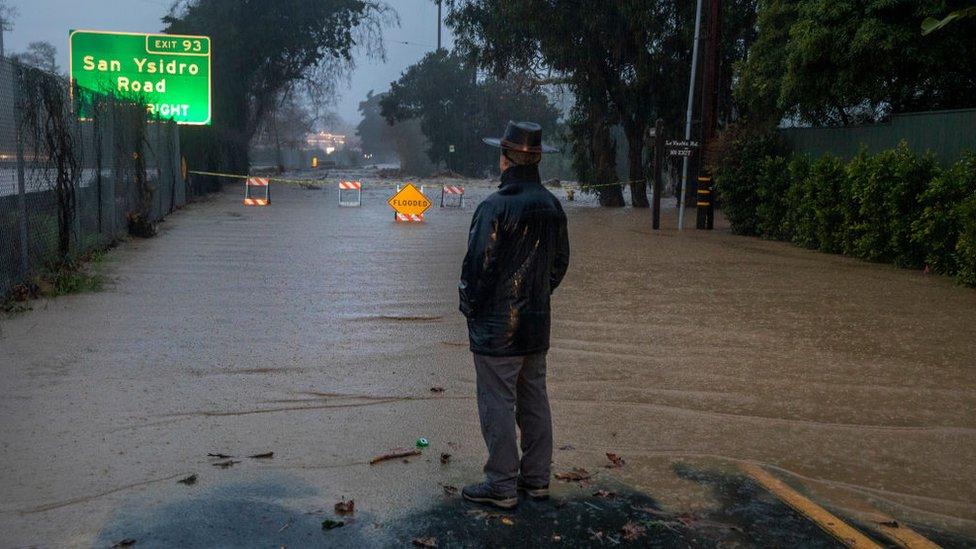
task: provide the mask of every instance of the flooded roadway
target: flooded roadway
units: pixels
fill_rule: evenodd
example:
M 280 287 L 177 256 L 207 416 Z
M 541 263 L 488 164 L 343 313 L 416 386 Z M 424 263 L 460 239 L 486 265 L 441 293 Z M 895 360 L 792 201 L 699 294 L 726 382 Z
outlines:
M 754 477 L 752 465 L 883 545 L 892 541 L 881 533 L 892 523 L 947 546 L 976 545 L 976 293 L 949 280 L 727 233 L 676 230 L 669 210 L 659 233 L 650 231 L 649 211 L 600 209 L 587 201 L 566 202 L 574 256 L 565 282 L 555 296 L 549 381 L 556 435 L 555 473 L 581 467 L 596 475 L 587 483 L 554 483 L 556 501 L 524 504 L 514 513 L 483 512 L 444 492 L 479 478 L 484 456 L 474 398 L 474 373 L 457 304 L 456 281 L 473 206 L 493 188 L 486 182 L 468 182 L 465 209 L 431 208 L 423 225 L 395 224 L 386 202 L 394 182 L 367 182 L 363 208 L 338 208 L 335 185 L 316 190 L 273 186 L 271 207 L 244 209 L 237 187 L 172 215 L 154 240 L 128 242 L 108 256 L 106 291 L 34 303 L 34 311 L 0 321 L 0 485 L 2 546 L 109 546 L 128 537 L 143 546 L 409 545 L 413 538 L 434 537 L 442 546 L 555 542 L 565 546 L 636 544 L 711 546 L 719 544 L 837 546 L 838 542 Z M 432 442 L 420 458 L 368 465 L 369 459 L 422 436 Z M 334 515 L 333 504 L 343 498 L 356 500 L 353 520 Z M 239 456 L 230 468 L 215 467 L 208 452 Z M 620 530 L 629 522 L 646 530 L 630 542 Z M 625 466 L 608 470 L 607 451 L 623 457 Z M 345 520 L 343 528 L 322 530 L 324 519 Z M 239 457 L 274 451 L 272 460 Z M 195 485 L 177 483 L 195 473 Z

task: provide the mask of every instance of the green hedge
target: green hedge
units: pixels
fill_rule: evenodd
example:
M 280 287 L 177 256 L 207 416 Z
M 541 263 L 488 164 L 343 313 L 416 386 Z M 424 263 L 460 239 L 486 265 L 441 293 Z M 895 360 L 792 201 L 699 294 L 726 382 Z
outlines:
M 967 285 L 976 286 L 976 153 L 970 152 L 952 166 L 940 168 L 932 155 L 917 155 L 902 142 L 898 147 L 872 155 L 863 150 L 848 162 L 831 155 L 813 159 L 784 151 L 774 132 L 757 136 L 742 137 L 731 143 L 723 160 L 714 167 L 719 197 L 724 212 L 734 232 L 791 242 L 804 247 L 912 268 L 928 268 L 937 273 L 954 276 Z

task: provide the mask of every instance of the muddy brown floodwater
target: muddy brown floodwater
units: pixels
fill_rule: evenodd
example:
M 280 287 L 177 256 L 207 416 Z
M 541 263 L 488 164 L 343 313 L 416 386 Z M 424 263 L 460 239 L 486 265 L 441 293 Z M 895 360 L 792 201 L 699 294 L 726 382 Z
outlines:
M 969 545 L 976 538 L 976 292 L 942 278 L 730 234 L 722 224 L 715 232 L 675 231 L 673 210 L 665 209 L 664 230 L 652 233 L 648 211 L 600 209 L 586 199 L 566 203 L 572 242 L 571 270 L 555 297 L 549 380 L 556 434 L 555 471 L 581 467 L 597 474 L 591 484 L 557 483 L 557 503 L 524 505 L 510 519 L 469 507 L 443 489 L 479 479 L 484 453 L 474 404 L 474 373 L 457 304 L 456 282 L 472 209 L 493 188 L 485 182 L 468 182 L 465 209 L 433 208 L 422 225 L 395 224 L 386 203 L 392 183 L 368 179 L 363 208 L 338 208 L 334 184 L 318 191 L 275 185 L 268 208 L 242 208 L 236 187 L 170 216 L 156 239 L 127 242 L 108 255 L 106 290 L 34 303 L 34 311 L 0 320 L 0 546 L 107 546 L 129 537 L 142 546 L 323 545 L 403 546 L 415 535 L 437 537 L 442 547 L 490 539 L 514 545 L 558 537 L 565 546 L 621 541 L 618 522 L 641 510 L 648 537 L 664 544 L 834 545 L 832 539 L 743 474 L 743 465 L 755 464 L 875 539 L 871 522 L 886 516 L 946 545 Z M 368 465 L 369 458 L 399 446 L 411 446 L 419 436 L 432 441 L 422 457 Z M 322 530 L 321 523 L 340 499 L 355 499 L 356 514 L 342 529 Z M 238 456 L 229 468 L 214 467 L 208 452 Z M 590 497 L 600 486 L 620 494 L 615 504 Z M 625 466 L 607 470 L 606 451 L 624 457 Z M 243 457 L 273 451 L 271 460 Z M 177 483 L 195 472 L 195 485 Z

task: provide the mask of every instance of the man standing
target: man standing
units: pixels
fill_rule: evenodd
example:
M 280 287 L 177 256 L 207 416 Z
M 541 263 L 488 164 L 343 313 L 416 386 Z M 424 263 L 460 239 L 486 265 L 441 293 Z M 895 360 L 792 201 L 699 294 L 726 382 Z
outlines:
M 501 186 L 478 206 L 473 218 L 459 284 L 460 310 L 467 319 L 470 344 L 476 370 L 478 407 L 482 431 L 490 455 L 484 468 L 487 481 L 465 487 L 461 493 L 468 500 L 510 509 L 518 504 L 517 489 L 536 499 L 547 499 L 553 443 L 550 409 L 546 389 L 546 358 L 550 337 L 550 296 L 562 280 L 569 263 L 569 247 L 565 215 L 559 202 L 541 183 L 538 167 L 542 154 L 557 150 L 542 144 L 541 126 L 530 122 L 509 122 L 504 139 L 484 138 L 485 143 L 500 148 Z M 521 460 L 516 441 L 516 424 L 521 432 Z

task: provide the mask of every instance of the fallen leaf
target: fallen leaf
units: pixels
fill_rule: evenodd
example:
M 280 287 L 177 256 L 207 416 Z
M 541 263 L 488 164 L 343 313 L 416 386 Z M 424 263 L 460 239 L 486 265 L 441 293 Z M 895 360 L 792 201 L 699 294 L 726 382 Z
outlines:
M 274 457 L 274 452 L 272 451 L 273 452 L 269 452 L 247 456 L 252 459 L 270 459 Z
M 612 464 L 607 466 L 607 468 L 618 468 L 624 466 L 625 462 L 621 457 L 614 453 L 609 453 L 609 452 L 605 454 Z
M 192 474 L 176 482 L 187 485 L 194 485 L 198 480 L 197 474 Z
M 554 475 L 557 480 L 562 480 L 568 482 L 580 481 L 588 479 L 593 475 L 583 468 L 574 468 L 570 471 L 565 473 L 558 473 Z
M 236 464 L 240 463 L 240 461 L 234 460 L 228 460 L 224 461 L 218 462 L 211 464 L 217 467 L 224 469 L 228 468 Z
M 422 538 L 413 538 L 411 543 L 415 546 L 420 547 L 434 548 L 439 547 L 436 538 L 432 537 L 424 537 Z
M 595 497 L 608 499 L 612 499 L 617 496 L 616 492 L 605 490 L 599 490 L 593 494 Z
M 323 530 L 330 530 L 336 528 L 342 527 L 345 523 L 342 521 L 336 521 L 331 519 L 327 519 L 322 522 L 322 526 Z
M 634 541 L 646 534 L 646 528 L 639 524 L 629 521 L 621 527 L 621 533 L 625 541 Z
M 447 453 L 441 453 L 440 458 L 440 463 L 445 465 L 449 463 L 452 456 L 451 454 Z
M 435 393 L 440 393 L 444 392 L 445 389 L 442 387 L 431 387 L 430 390 L 430 392 Z
M 130 547 L 138 542 L 134 539 L 130 538 L 126 538 L 118 542 L 111 546 L 114 549 L 126 547 Z
M 334 510 L 336 514 L 342 515 L 346 515 L 353 514 L 355 510 L 354 500 L 344 501 L 337 502 L 334 506 Z
M 508 526 L 512 526 L 514 525 L 514 521 L 508 517 L 502 517 L 500 522 Z
M 210 457 L 222 459 L 227 459 L 232 458 L 235 456 L 218 453 L 207 453 L 208 457 Z
M 387 453 L 372 458 L 369 463 L 372 465 L 383 461 L 400 458 L 411 456 L 417 456 L 422 455 L 422 451 L 412 448 L 396 448 Z
M 458 488 L 454 486 L 448 485 L 442 485 L 443 491 L 446 496 L 455 496 L 458 492 Z

